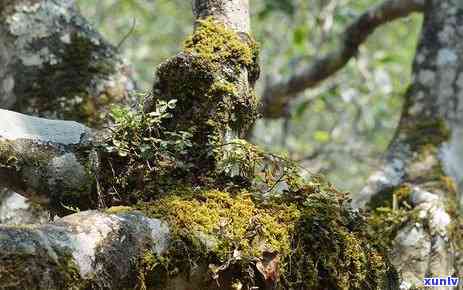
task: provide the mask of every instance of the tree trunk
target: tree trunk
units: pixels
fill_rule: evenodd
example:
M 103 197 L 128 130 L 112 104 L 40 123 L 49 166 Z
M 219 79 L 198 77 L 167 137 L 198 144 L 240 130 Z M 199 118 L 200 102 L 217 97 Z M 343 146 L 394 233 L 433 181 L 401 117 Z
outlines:
M 402 115 L 395 137 L 388 150 L 382 170 L 371 176 L 368 183 L 354 203 L 358 207 L 368 206 L 373 208 L 389 204 L 395 212 L 404 209 L 411 215 L 413 211 L 415 216 L 400 224 L 394 240 L 393 262 L 403 276 L 403 289 L 409 289 L 414 285 L 422 285 L 423 277 L 450 276 L 459 277 L 463 268 L 462 254 L 463 250 L 461 241 L 463 232 L 460 214 L 462 202 L 461 187 L 463 180 L 462 138 L 463 128 L 463 29 L 463 8 L 459 1 L 435 0 L 426 4 L 423 29 L 413 66 L 413 81 L 407 93 Z M 407 209 L 406 204 L 412 207 Z
M 100 124 L 105 117 L 109 104 L 127 102 L 130 98 L 135 86 L 128 67 L 122 60 L 114 48 L 105 41 L 87 22 L 79 13 L 73 0 L 58 1 L 52 0 L 29 1 L 25 0 L 5 0 L 0 7 L 0 85 L 0 107 L 43 117 L 80 121 L 93 126 Z

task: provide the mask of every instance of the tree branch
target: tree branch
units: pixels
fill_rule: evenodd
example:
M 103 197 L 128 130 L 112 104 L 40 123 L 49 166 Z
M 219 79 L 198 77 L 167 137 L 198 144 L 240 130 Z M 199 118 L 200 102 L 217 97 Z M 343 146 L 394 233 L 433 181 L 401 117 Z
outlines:
M 409 289 L 422 285 L 423 277 L 430 276 L 458 276 L 463 266 L 461 255 L 463 247 L 461 229 L 462 225 L 460 203 L 463 177 L 461 167 L 462 133 L 463 120 L 456 105 L 462 102 L 462 87 L 458 85 L 458 78 L 448 77 L 436 77 L 443 75 L 459 75 L 463 70 L 463 64 L 459 56 L 463 53 L 462 36 L 456 32 L 463 18 L 459 9 L 460 4 L 451 0 L 432 0 L 426 10 L 422 30 L 413 65 L 413 81 L 405 95 L 401 118 L 394 137 L 388 149 L 382 169 L 370 177 L 367 186 L 357 195 L 353 197 L 353 205 L 359 207 L 367 207 L 373 210 L 381 206 L 379 218 L 385 220 L 384 228 L 389 227 L 392 220 L 399 221 L 392 233 L 394 239 L 392 257 L 392 261 L 403 278 L 402 289 Z
M 277 118 L 282 116 L 283 109 L 290 100 L 297 94 L 308 88 L 314 87 L 324 80 L 332 75 L 345 66 L 351 58 L 356 56 L 359 47 L 375 29 L 382 25 L 402 17 L 405 17 L 414 12 L 423 12 L 426 0 L 387 0 L 376 6 L 371 8 L 364 13 L 351 24 L 347 28 L 341 36 L 342 41 L 338 49 L 324 56 L 317 59 L 311 64 L 305 67 L 299 72 L 293 75 L 287 80 L 267 85 L 264 91 L 262 100 L 263 104 L 262 112 L 264 117 L 269 118 Z
M 7 0 L 0 3 L 0 108 L 14 110 L 18 112 L 48 118 L 73 120 L 99 128 L 106 120 L 107 112 L 111 104 L 131 102 L 136 85 L 132 77 L 130 69 L 114 47 L 107 42 L 81 15 L 76 7 L 75 1 L 40 0 L 31 2 L 27 0 Z M 24 201 L 22 197 L 10 191 L 0 201 L 0 222 L 19 222 L 26 223 L 37 222 L 48 214 L 39 214 L 38 208 L 33 206 L 29 214 L 26 209 L 31 204 Z
M 96 289 L 135 289 L 138 283 L 137 279 L 139 270 L 144 253 L 149 251 L 160 255 L 166 251 L 169 240 L 169 229 L 167 225 L 159 220 L 147 218 L 137 213 L 112 215 L 94 211 L 89 211 L 68 216 L 53 223 L 39 226 L 35 225 L 27 226 L 12 226 L 0 225 L 0 288 L 5 289 L 85 289 L 84 285 L 92 285 Z
M 43 204 L 58 205 L 70 197 L 74 205 L 87 205 L 93 183 L 91 171 L 91 153 L 95 140 L 96 135 L 93 131 L 85 126 L 73 121 L 60 121 L 38 118 L 0 109 L 0 181 L 3 185 L 37 201 Z

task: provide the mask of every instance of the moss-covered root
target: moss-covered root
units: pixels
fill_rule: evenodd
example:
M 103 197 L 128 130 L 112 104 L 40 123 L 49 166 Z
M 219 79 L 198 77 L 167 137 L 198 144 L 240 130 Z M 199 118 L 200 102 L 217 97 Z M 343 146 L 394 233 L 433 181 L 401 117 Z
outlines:
M 458 276 L 458 257 L 463 250 L 461 223 L 461 217 L 457 208 L 456 198 L 444 199 L 444 196 L 456 195 L 455 186 L 449 177 L 442 179 L 436 186 L 433 192 L 431 187 L 425 188 L 417 186 L 405 185 L 400 186 L 393 191 L 391 201 L 375 209 L 369 219 L 369 225 L 371 233 L 377 235 L 382 242 L 384 246 L 391 249 L 391 261 L 401 275 L 401 289 L 417 289 L 414 287 L 423 287 L 423 278 L 431 276 Z M 446 191 L 445 195 L 440 191 Z M 415 262 L 410 264 L 410 260 Z
M 168 282 L 178 275 L 196 277 L 196 272 L 208 271 L 207 279 L 201 281 L 197 289 L 249 289 L 255 287 L 265 289 L 397 289 L 397 278 L 385 255 L 385 251 L 376 240 L 367 234 L 364 220 L 345 207 L 344 197 L 328 186 L 313 182 L 307 189 L 307 193 L 298 193 L 294 198 L 290 197 L 262 202 L 255 201 L 250 193 L 244 192 L 233 194 L 214 190 L 192 191 L 181 196 L 177 195 L 168 196 L 150 204 L 141 204 L 137 207 L 150 217 L 164 217 L 171 227 L 172 242 L 166 254 L 159 256 L 147 253 L 143 262 L 144 270 L 140 275 L 147 289 L 167 289 Z M 165 274 L 159 278 L 160 271 Z

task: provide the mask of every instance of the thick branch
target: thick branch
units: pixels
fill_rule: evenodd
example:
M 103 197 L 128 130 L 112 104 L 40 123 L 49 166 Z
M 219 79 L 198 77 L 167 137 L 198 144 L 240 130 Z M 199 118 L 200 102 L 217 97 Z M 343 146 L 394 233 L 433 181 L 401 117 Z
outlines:
M 34 1 L 16 0 L 14 1 L 0 1 L 0 108 L 13 109 L 18 112 L 49 118 L 70 119 L 94 126 L 99 127 L 105 122 L 105 116 L 109 106 L 115 103 L 129 101 L 135 87 L 129 68 L 123 61 L 116 49 L 104 40 L 100 34 L 96 32 L 80 14 L 75 7 L 75 1 L 66 1 L 44 0 Z M 26 209 L 30 205 L 29 201 L 25 202 L 22 197 L 10 191 L 0 201 L 0 222 L 10 222 L 35 223 L 47 214 L 39 214 L 38 207 L 31 207 L 30 213 Z
M 375 29 L 382 25 L 400 18 L 405 17 L 414 12 L 422 12 L 424 9 L 424 4 L 425 0 L 388 0 L 368 10 L 358 18 L 346 29 L 342 35 L 342 40 L 338 49 L 322 57 L 318 58 L 311 64 L 305 67 L 300 71 L 289 77 L 289 79 L 273 84 L 268 84 L 263 95 L 263 116 L 269 118 L 276 118 L 282 116 L 285 105 L 297 94 L 304 90 L 315 86 L 335 73 L 346 65 L 351 58 L 356 56 L 359 47 Z
M 162 254 L 168 246 L 169 234 L 169 227 L 159 220 L 146 218 L 139 214 L 126 214 L 110 215 L 94 211 L 88 211 L 68 216 L 54 223 L 41 226 L 0 226 L 0 289 L 136 289 L 141 289 L 137 280 L 141 262 L 144 254 L 149 251 L 158 254 Z
M 251 29 L 250 28 L 249 5 L 249 0 L 235 0 L 231 1 L 211 0 L 193 0 L 193 10 L 196 19 L 207 18 L 208 16 L 212 16 L 216 19 L 221 21 L 227 26 L 233 29 L 238 32 L 242 32 L 249 33 Z
M 95 135 L 92 130 L 78 123 L 71 121 L 57 121 L 28 116 L 5 110 L 0 110 L 0 180 L 2 185 L 6 186 L 38 201 L 43 204 L 53 204 L 66 203 L 66 199 L 72 200 L 74 205 L 83 205 L 87 203 L 92 187 L 94 178 L 91 173 L 92 167 L 90 157 Z

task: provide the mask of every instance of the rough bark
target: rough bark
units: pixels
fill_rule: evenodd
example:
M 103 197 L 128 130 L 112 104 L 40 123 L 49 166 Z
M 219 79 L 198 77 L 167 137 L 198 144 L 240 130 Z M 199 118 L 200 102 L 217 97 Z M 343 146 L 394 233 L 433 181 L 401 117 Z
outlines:
M 286 168 L 288 176 L 286 187 L 297 192 L 296 196 L 279 197 L 274 200 L 255 200 L 246 192 L 222 192 L 199 188 L 197 181 L 190 184 L 191 193 L 180 193 L 189 188 L 181 183 L 174 193 L 154 199 L 152 204 L 137 203 L 145 213 L 168 219 L 169 229 L 159 220 L 144 217 L 125 208 L 110 209 L 113 214 L 98 212 L 82 212 L 43 226 L 0 226 L 0 287 L 48 289 L 77 289 L 81 288 L 110 289 L 144 288 L 148 278 L 150 286 L 165 289 L 282 289 L 289 285 L 305 289 L 347 288 L 352 289 L 396 289 L 396 278 L 381 250 L 365 235 L 363 218 L 346 207 L 346 196 L 318 179 L 305 183 L 295 167 Z M 252 87 L 255 80 L 255 56 L 249 46 L 247 32 L 236 30 L 232 33 L 216 22 L 206 19 L 197 26 L 205 32 L 211 31 L 223 42 L 224 36 L 231 36 L 236 42 L 217 43 L 211 59 L 207 49 L 211 48 L 202 35 L 194 35 L 183 52 L 161 66 L 153 92 L 155 96 L 167 101 L 178 97 L 174 121 L 164 124 L 167 129 L 192 130 L 193 142 L 202 153 L 214 142 L 222 146 L 230 129 L 238 131 L 254 117 Z M 93 168 L 78 163 L 91 158 L 92 139 L 87 139 L 88 128 L 72 122 L 44 120 L 3 111 L 6 120 L 14 120 L 13 131 L 3 130 L 1 136 L 8 144 L 9 156 L 19 153 L 17 158 L 2 160 L 4 172 L 14 178 L 1 180 L 22 189 L 30 176 L 20 173 L 23 168 L 43 168 L 38 175 L 44 186 L 60 188 L 65 191 L 76 186 L 65 178 L 71 173 L 87 187 L 84 170 Z M 240 24 L 248 10 L 247 1 L 234 0 L 196 2 L 197 15 L 209 15 L 223 17 L 228 28 L 247 27 Z M 24 151 L 21 142 L 30 142 L 34 147 L 49 154 L 44 168 Z M 191 95 L 181 95 L 183 85 L 198 85 Z M 285 277 L 279 277 L 279 268 L 289 265 L 290 270 Z M 198 167 L 204 154 L 187 161 Z M 227 190 L 240 185 L 231 181 L 222 186 Z M 254 148 L 250 147 L 246 160 L 258 154 Z M 219 106 L 215 102 L 201 103 L 211 97 L 217 98 Z M 78 196 L 85 198 L 87 190 L 80 190 Z M 172 245 L 169 238 L 175 236 L 178 244 Z M 39 194 L 40 189 L 32 183 L 31 187 Z M 68 168 L 69 164 L 75 165 L 72 173 Z M 189 96 L 198 97 L 191 103 Z M 156 109 L 147 105 L 148 111 Z M 83 148 L 84 159 L 80 154 Z
M 51 224 L 43 225 L 18 226 L 0 225 L 0 288 L 5 289 L 134 289 L 142 289 L 138 277 L 140 265 L 146 252 L 151 251 L 161 255 L 167 248 L 169 240 L 169 227 L 164 223 L 155 219 L 149 219 L 139 214 L 122 214 L 112 215 L 94 211 L 89 211 L 65 217 Z M 189 289 L 185 286 L 171 289 Z
M 110 104 L 127 101 L 134 88 L 129 69 L 112 46 L 105 41 L 87 22 L 78 12 L 73 0 L 58 1 L 54 0 L 3 0 L 0 9 L 0 107 L 43 117 L 74 120 L 93 125 L 100 125 Z
M 229 27 L 237 32 L 250 33 L 249 0 L 231 1 L 221 1 L 199 0 L 193 0 L 193 12 L 196 19 L 206 18 L 211 16 L 220 21 L 224 23 Z
M 461 186 L 463 181 L 461 153 L 462 149 L 461 134 L 463 126 L 462 110 L 463 96 L 463 51 L 462 38 L 463 10 L 458 1 L 429 1 L 426 6 L 423 29 L 413 66 L 413 82 L 407 94 L 400 122 L 394 139 L 388 149 L 383 168 L 369 178 L 368 184 L 354 201 L 354 205 L 358 207 L 368 206 L 373 207 L 383 204 L 384 200 L 397 199 L 397 191 L 407 187 L 406 202 L 411 206 L 419 218 L 412 219 L 398 230 L 394 243 L 394 263 L 403 276 L 403 288 L 408 289 L 414 285 L 422 285 L 422 277 L 441 276 L 461 276 L 462 265 L 461 224 Z
M 336 50 L 322 57 L 316 59 L 311 63 L 292 75 L 288 79 L 275 83 L 270 83 L 266 85 L 262 98 L 263 105 L 262 110 L 263 117 L 268 118 L 275 118 L 282 117 L 285 113 L 285 108 L 290 101 L 299 93 L 305 90 L 316 86 L 326 79 L 334 74 L 341 69 L 348 63 L 350 59 L 356 56 L 360 45 L 380 26 L 400 18 L 405 17 L 414 12 L 422 12 L 424 6 L 425 0 L 387 0 L 369 9 L 348 26 L 341 36 L 340 45 Z

